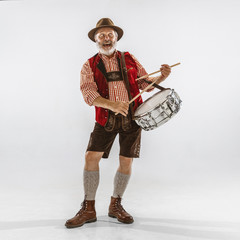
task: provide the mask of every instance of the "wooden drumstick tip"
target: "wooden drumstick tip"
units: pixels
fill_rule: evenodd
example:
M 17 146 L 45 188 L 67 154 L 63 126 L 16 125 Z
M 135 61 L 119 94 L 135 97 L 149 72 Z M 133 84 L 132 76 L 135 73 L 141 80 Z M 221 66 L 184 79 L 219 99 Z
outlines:
M 177 66 L 178 65 L 182 63 L 179 63 L 181 62 L 177 63 L 173 65 L 169 66 L 172 67 Z

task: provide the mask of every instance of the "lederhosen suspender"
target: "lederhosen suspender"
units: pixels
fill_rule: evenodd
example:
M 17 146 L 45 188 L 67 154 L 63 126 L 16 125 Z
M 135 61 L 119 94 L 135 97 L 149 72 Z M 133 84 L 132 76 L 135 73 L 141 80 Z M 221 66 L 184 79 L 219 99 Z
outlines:
M 120 67 L 122 74 L 124 83 L 128 93 L 129 101 L 133 98 L 132 97 L 130 92 L 129 79 L 128 81 L 127 71 L 125 59 L 124 52 L 121 52 L 121 62 L 120 60 L 121 69 Z M 131 103 L 129 107 L 130 109 L 130 116 L 132 120 L 133 117 L 133 113 L 134 115 L 133 108 L 134 103 L 135 102 Z

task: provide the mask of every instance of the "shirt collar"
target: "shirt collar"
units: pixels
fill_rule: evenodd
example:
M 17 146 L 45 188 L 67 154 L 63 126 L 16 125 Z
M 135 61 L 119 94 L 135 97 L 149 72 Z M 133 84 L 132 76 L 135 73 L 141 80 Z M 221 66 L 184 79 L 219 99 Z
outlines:
M 100 53 L 98 53 L 101 59 L 107 61 L 111 60 L 109 59 L 117 58 L 117 51 L 116 49 L 112 58 L 109 58 L 105 55 L 99 52 Z

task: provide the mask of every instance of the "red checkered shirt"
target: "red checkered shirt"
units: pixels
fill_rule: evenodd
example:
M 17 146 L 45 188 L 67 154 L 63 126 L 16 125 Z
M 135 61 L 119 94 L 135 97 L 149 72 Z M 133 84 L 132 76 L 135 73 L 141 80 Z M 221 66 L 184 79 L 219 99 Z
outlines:
M 94 75 L 90 66 L 89 61 L 87 61 L 83 66 L 81 70 L 80 81 L 80 90 L 82 91 L 83 97 L 85 101 L 88 105 L 92 106 L 95 99 L 100 96 L 96 83 L 94 80 Z M 128 102 L 129 100 L 127 90 L 123 81 L 111 81 L 113 82 L 108 82 L 109 94 L 109 100 L 111 101 L 115 101 Z M 119 68 L 117 58 L 117 53 L 116 51 L 114 55 L 112 58 L 108 58 L 108 57 L 100 53 L 98 53 L 101 58 L 102 59 L 106 69 L 106 72 L 119 71 Z M 137 67 L 137 73 L 139 77 L 143 76 L 147 74 L 146 70 L 143 67 L 138 61 L 132 54 L 130 54 L 136 63 Z M 147 83 L 142 80 L 138 81 L 138 87 L 142 90 L 148 86 L 148 83 Z M 148 77 L 147 80 L 151 80 L 154 78 Z M 151 88 L 147 91 L 149 91 L 153 90 L 153 88 Z

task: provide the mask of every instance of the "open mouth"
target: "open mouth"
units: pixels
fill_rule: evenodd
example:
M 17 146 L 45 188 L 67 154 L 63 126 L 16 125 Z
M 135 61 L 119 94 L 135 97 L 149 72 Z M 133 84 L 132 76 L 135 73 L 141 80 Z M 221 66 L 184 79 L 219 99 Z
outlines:
M 107 44 L 103 44 L 103 47 L 111 47 L 113 45 L 110 43 L 105 43 Z

